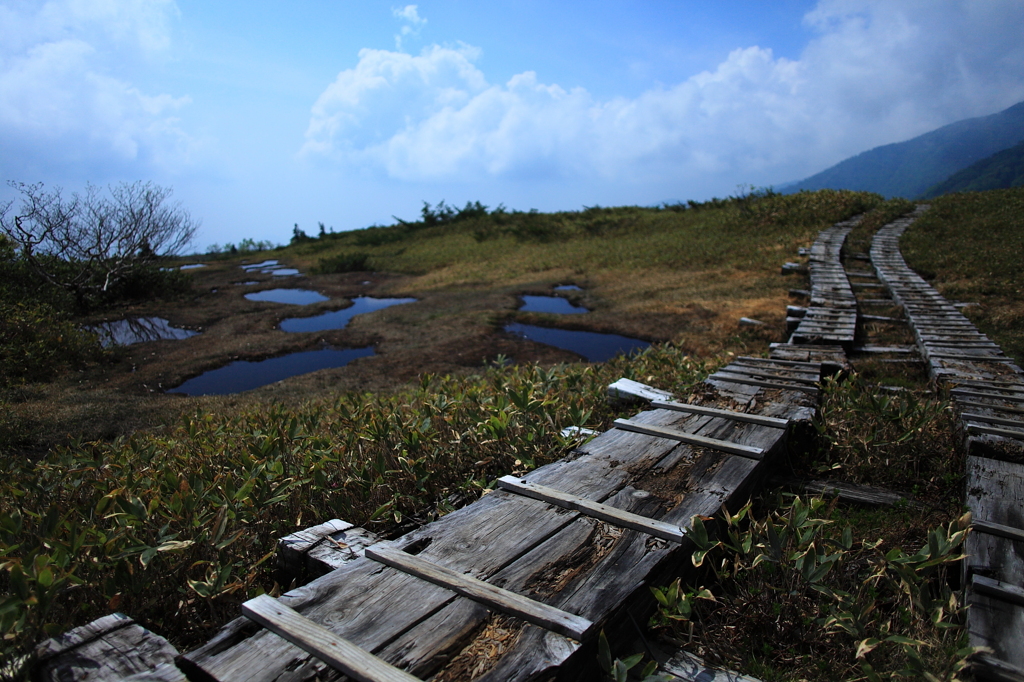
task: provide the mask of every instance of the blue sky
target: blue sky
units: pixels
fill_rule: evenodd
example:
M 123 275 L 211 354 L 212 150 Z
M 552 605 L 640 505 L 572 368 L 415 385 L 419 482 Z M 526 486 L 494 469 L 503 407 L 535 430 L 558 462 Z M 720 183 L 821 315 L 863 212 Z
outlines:
M 571 210 L 590 205 L 647 204 L 734 194 L 739 187 L 776 185 L 805 177 L 862 150 L 903 140 L 965 117 L 991 114 L 1024 99 L 1024 4 L 1017 0 L 634 1 L 477 3 L 451 0 L 410 4 L 347 0 L 256 0 L 249 2 L 182 0 L 0 0 L 0 178 L 74 189 L 139 178 L 174 187 L 174 197 L 204 224 L 195 248 L 249 238 L 287 242 L 293 223 L 314 234 L 319 220 L 339 231 L 416 217 L 423 201 L 503 203 L 510 209 Z

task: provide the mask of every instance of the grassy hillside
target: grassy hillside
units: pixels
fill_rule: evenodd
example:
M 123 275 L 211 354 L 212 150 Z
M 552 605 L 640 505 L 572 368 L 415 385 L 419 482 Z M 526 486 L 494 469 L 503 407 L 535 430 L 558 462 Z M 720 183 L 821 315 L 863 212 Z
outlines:
M 874 192 L 889 197 L 915 198 L 954 173 L 997 152 L 1012 146 L 1024 139 L 1024 101 L 993 115 L 959 121 L 904 142 L 880 146 L 845 160 L 788 188 L 788 191 L 840 188 Z
M 958 172 L 924 192 L 921 198 L 926 199 L 957 192 L 973 192 L 1024 186 L 1024 141 L 1010 148 L 997 153 Z

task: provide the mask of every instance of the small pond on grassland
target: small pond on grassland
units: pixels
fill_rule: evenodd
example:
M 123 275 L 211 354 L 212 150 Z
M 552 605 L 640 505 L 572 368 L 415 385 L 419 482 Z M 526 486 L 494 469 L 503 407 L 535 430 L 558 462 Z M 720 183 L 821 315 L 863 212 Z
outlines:
M 536 342 L 570 351 L 580 355 L 590 362 L 604 362 L 620 354 L 630 354 L 648 348 L 650 343 L 642 340 L 615 334 L 568 330 L 513 323 L 505 325 L 504 330 Z
M 523 305 L 518 309 L 523 312 L 534 312 L 558 314 L 580 314 L 589 313 L 590 310 L 581 306 L 575 306 L 566 299 L 558 296 L 522 295 Z
M 198 332 L 169 326 L 168 320 L 157 317 L 146 317 L 144 318 L 129 318 L 86 327 L 86 330 L 98 334 L 102 346 L 107 347 L 115 345 L 126 345 L 163 339 L 173 339 L 180 340 L 195 336 Z
M 214 395 L 225 395 L 250 390 L 291 377 L 323 369 L 343 367 L 358 358 L 375 355 L 373 345 L 361 348 L 349 349 L 326 348 L 319 350 L 298 352 L 261 361 L 236 361 L 188 380 L 177 387 L 168 389 L 167 393 L 179 393 L 191 396 Z
M 307 305 L 329 300 L 329 297 L 323 295 L 316 291 L 303 289 L 279 288 L 245 294 L 245 298 L 253 301 L 270 302 L 297 305 Z
M 354 316 L 386 308 L 391 306 L 416 302 L 416 298 L 384 298 L 380 299 L 366 296 L 361 296 L 353 299 L 353 305 L 344 309 L 310 317 L 298 318 L 288 318 L 282 321 L 280 328 L 287 332 L 311 332 L 343 329 Z

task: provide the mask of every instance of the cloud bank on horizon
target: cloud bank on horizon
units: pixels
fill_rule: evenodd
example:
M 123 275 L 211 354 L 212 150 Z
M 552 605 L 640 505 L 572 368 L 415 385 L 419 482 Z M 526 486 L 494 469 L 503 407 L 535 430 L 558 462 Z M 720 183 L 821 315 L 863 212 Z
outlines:
M 468 180 L 482 175 L 579 178 L 645 183 L 666 178 L 755 177 L 800 173 L 874 146 L 911 137 L 951 121 L 992 112 L 1024 98 L 1024 5 L 1014 2 L 824 0 L 803 19 L 816 33 L 798 60 L 774 57 L 771 47 L 737 47 L 714 71 L 703 71 L 678 84 L 650 89 L 635 98 L 597 99 L 583 88 L 542 82 L 529 69 L 495 85 L 476 64 L 482 49 L 468 45 L 426 47 L 418 54 L 364 48 L 355 67 L 343 70 L 314 104 L 302 152 L 380 170 L 393 178 L 412 181 Z
M 801 13 L 807 40 L 787 58 L 770 45 L 738 44 L 712 67 L 671 82 L 651 81 L 627 95 L 541 76 L 543 64 L 513 64 L 503 71 L 487 60 L 500 33 L 461 42 L 422 38 L 444 28 L 431 17 L 443 4 L 374 8 L 396 47 L 352 49 L 355 62 L 330 64 L 333 82 L 327 78 L 300 97 L 287 126 L 274 127 L 281 140 L 236 132 L 270 115 L 267 106 L 220 105 L 232 116 L 214 116 L 217 87 L 202 86 L 176 66 L 190 58 L 203 63 L 182 27 L 196 10 L 184 0 L 48 0 L 0 0 L 0 180 L 103 182 L 141 177 L 185 188 L 177 195 L 227 223 L 226 201 L 252 205 L 246 220 L 263 215 L 292 224 L 263 198 L 271 187 L 282 188 L 277 203 L 308 203 L 322 210 L 328 184 L 358 186 L 360 199 L 383 203 L 365 216 L 395 213 L 384 196 L 414 203 L 448 185 L 479 189 L 479 196 L 513 196 L 546 210 L 599 202 L 642 203 L 730 194 L 740 185 L 768 185 L 802 178 L 859 151 L 910 137 L 963 118 L 993 113 L 1024 99 L 1024 4 L 1016 0 L 820 0 Z M 253 69 L 252 82 L 271 78 Z M 295 184 L 281 182 L 282 167 Z M 204 187 L 216 176 L 216 192 Z

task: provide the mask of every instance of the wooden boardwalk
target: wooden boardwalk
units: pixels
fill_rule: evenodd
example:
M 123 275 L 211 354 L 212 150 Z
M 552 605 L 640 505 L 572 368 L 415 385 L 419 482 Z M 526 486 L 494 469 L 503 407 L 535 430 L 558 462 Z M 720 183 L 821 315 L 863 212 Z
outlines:
M 796 431 L 807 430 L 818 407 L 820 378 L 846 367 L 845 349 L 852 345 L 857 320 L 856 301 L 839 256 L 854 219 L 823 230 L 811 250 L 811 306 L 788 344 L 772 344 L 769 358 L 739 357 L 710 376 L 685 402 L 665 392 L 624 379 L 609 387 L 610 398 L 648 402 L 649 407 L 577 448 L 568 457 L 523 476 L 502 478 L 496 489 L 478 501 L 389 543 L 359 537 L 366 547 L 336 568 L 303 552 L 318 545 L 320 535 L 294 535 L 285 560 L 318 578 L 274 600 L 264 596 L 245 603 L 241 617 L 224 627 L 210 642 L 135 680 L 184 681 L 384 680 L 487 681 L 594 678 L 597 631 L 606 629 L 611 639 L 633 635 L 655 606 L 647 586 L 666 582 L 688 567 L 693 545 L 685 534 L 694 515 L 713 516 L 723 507 L 740 506 L 766 477 Z M 324 533 L 351 531 L 348 525 L 323 525 Z M 697 665 L 694 679 L 708 678 Z
M 809 306 L 804 313 L 790 339 L 791 344 L 824 344 L 839 345 L 849 350 L 853 345 L 857 322 L 857 302 L 845 270 L 841 262 L 842 248 L 848 234 L 861 221 L 858 217 L 834 225 L 821 232 L 808 253 L 811 285 Z
M 818 406 L 820 379 L 846 365 L 843 344 L 852 342 L 856 308 L 838 256 L 853 221 L 824 230 L 812 249 L 815 310 L 843 310 L 839 322 L 812 314 L 799 345 L 774 344 L 769 358 L 740 357 L 710 376 L 689 402 L 625 379 L 608 387 L 611 398 L 646 401 L 652 406 L 599 435 L 566 458 L 520 478 L 504 477 L 496 490 L 475 503 L 392 542 L 370 546 L 362 556 L 271 603 L 267 598 L 245 604 L 244 614 L 204 646 L 177 659 L 189 679 L 258 681 L 354 678 L 372 680 L 420 678 L 491 681 L 544 679 L 557 672 L 567 679 L 591 679 L 596 631 L 645 621 L 653 605 L 648 588 L 677 574 L 694 548 L 684 533 L 695 515 L 710 516 L 743 502 L 770 471 L 793 429 L 808 428 Z M 350 655 L 340 658 L 334 646 L 341 641 Z
M 593 660 L 592 640 L 598 629 L 627 621 L 626 607 L 645 619 L 650 600 L 647 585 L 678 569 L 693 548 L 683 534 L 693 515 L 712 515 L 745 499 L 785 444 L 790 424 L 809 421 L 815 412 L 819 364 L 776 362 L 740 357 L 706 385 L 699 406 L 662 401 L 581 446 L 571 457 L 517 478 L 503 478 L 498 489 L 476 502 L 393 542 L 372 546 L 364 556 L 278 599 L 289 611 L 270 631 L 243 617 L 228 625 L 214 640 L 178 660 L 189 679 L 244 680 L 335 678 L 314 626 L 329 629 L 329 640 L 343 640 L 378 660 L 420 678 L 472 680 L 532 680 L 574 661 L 586 670 L 582 657 Z M 245 611 L 251 617 L 267 610 L 265 600 Z M 494 655 L 497 629 L 503 632 L 502 655 Z M 620 386 L 614 390 L 620 398 L 631 393 Z
M 967 539 L 968 561 L 964 577 L 970 581 L 969 633 L 972 646 L 989 646 L 994 654 L 981 657 L 981 677 L 1002 680 L 1024 680 L 1024 373 L 994 342 L 977 330 L 970 320 L 906 265 L 897 245 L 900 236 L 926 207 L 920 207 L 915 212 L 880 229 L 872 242 L 871 257 L 880 278 L 890 287 L 894 298 L 904 309 L 930 373 L 939 385 L 948 389 L 959 416 L 967 453 L 967 504 L 973 515 L 973 531 Z

